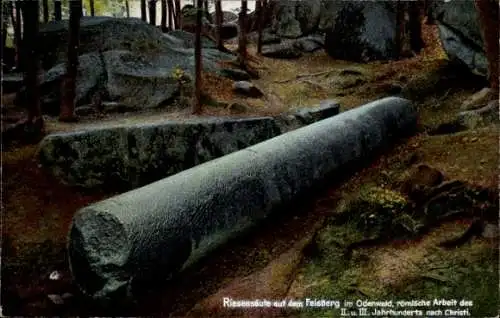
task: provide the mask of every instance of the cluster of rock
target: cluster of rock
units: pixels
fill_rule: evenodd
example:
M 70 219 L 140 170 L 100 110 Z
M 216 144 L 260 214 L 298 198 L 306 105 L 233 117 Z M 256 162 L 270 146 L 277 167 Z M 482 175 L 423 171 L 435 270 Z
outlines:
M 194 78 L 194 35 L 184 31 L 174 31 L 164 34 L 157 28 L 135 18 L 87 17 L 83 17 L 81 21 L 78 74 L 76 81 L 76 107 L 97 103 L 106 108 L 107 105 L 119 105 L 121 109 L 129 111 L 156 108 L 167 104 L 179 94 L 179 84 L 174 71 L 179 70 L 189 78 Z M 58 115 L 59 107 L 61 82 L 66 72 L 66 59 L 68 27 L 68 21 L 55 21 L 40 27 L 40 51 L 42 64 L 44 71 L 41 77 L 41 104 L 43 113 Z M 215 43 L 204 36 L 202 43 L 204 48 L 202 52 L 203 66 L 206 71 L 217 73 L 223 69 L 219 61 L 235 61 L 235 56 L 215 49 Z M 22 89 L 17 103 L 22 105 Z
M 179 94 L 179 84 L 173 73 L 178 68 L 190 77 L 194 69 L 194 34 L 177 30 L 165 34 L 137 18 L 82 17 L 79 66 L 76 93 L 76 106 L 98 104 L 106 108 L 109 104 L 115 109 L 117 104 L 123 110 L 132 110 L 155 108 L 167 104 Z M 303 1 L 281 0 L 270 2 L 271 18 L 263 34 L 263 56 L 277 58 L 298 58 L 305 52 L 313 52 L 323 47 L 332 58 L 361 61 L 390 59 L 396 57 L 396 11 L 394 3 L 383 1 L 338 1 L 316 0 Z M 450 59 L 465 64 L 475 73 L 485 76 L 487 72 L 487 63 L 482 46 L 482 41 L 474 5 L 466 0 L 443 3 L 436 3 L 433 9 L 444 48 Z M 68 29 L 68 21 L 55 21 L 40 27 L 40 49 L 42 65 L 45 71 L 41 77 L 42 111 L 49 114 L 58 114 L 60 97 L 60 83 L 66 71 L 65 65 Z M 203 65 L 206 70 L 225 75 L 239 72 L 238 79 L 245 80 L 249 78 L 244 71 L 225 70 L 218 62 L 235 60 L 235 56 L 217 50 L 214 41 L 203 36 Z M 237 16 L 233 13 L 224 12 L 226 39 L 237 35 Z M 213 30 L 212 16 L 207 14 L 204 22 Z M 21 95 L 18 104 L 23 104 Z
M 269 45 L 264 51 L 271 57 L 300 57 L 301 46 L 305 43 L 305 52 L 315 51 L 317 45 L 324 48 L 332 58 L 360 61 L 391 59 L 397 57 L 397 17 L 396 2 L 384 1 L 340 1 L 318 0 L 278 0 L 270 2 L 272 13 L 265 30 L 264 43 Z M 441 40 L 445 51 L 450 59 L 466 64 L 475 73 L 485 76 L 487 67 L 476 11 L 472 1 L 434 1 L 432 6 L 431 11 L 437 23 Z M 404 31 L 402 38 L 410 36 Z M 321 41 L 315 40 L 323 37 Z M 276 46 L 277 42 L 283 42 Z M 310 39 L 312 35 L 314 40 Z

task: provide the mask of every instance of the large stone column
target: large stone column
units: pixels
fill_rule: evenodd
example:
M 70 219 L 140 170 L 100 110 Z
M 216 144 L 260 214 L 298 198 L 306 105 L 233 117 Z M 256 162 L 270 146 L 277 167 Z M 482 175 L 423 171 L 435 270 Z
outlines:
M 106 299 L 114 295 L 123 296 L 134 283 L 167 278 L 188 266 L 217 247 L 257 222 L 269 216 L 278 207 L 288 203 L 299 193 L 309 188 L 326 177 L 334 178 L 336 172 L 352 161 L 368 157 L 376 150 L 387 145 L 395 139 L 414 132 L 417 124 L 417 114 L 409 101 L 401 98 L 385 98 L 276 137 L 247 148 L 208 162 L 143 187 L 91 205 L 80 210 L 75 216 L 69 234 L 69 252 L 71 269 L 77 284 L 85 293 L 95 298 Z

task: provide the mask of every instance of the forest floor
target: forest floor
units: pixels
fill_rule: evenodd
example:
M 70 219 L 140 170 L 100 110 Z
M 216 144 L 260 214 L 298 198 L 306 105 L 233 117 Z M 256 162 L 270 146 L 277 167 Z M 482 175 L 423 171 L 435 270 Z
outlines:
M 259 57 L 258 68 L 262 78 L 252 81 L 267 94 L 264 99 L 240 99 L 232 94 L 229 83 L 213 81 L 207 75 L 207 91 L 214 100 L 246 103 L 248 111 L 237 116 L 273 115 L 287 110 L 289 106 L 300 107 L 316 106 L 322 99 L 334 99 L 340 102 L 343 111 L 376 99 L 398 93 L 415 100 L 420 114 L 421 131 L 415 136 L 399 144 L 353 175 L 333 181 L 298 204 L 287 215 L 270 220 L 255 233 L 232 242 L 183 274 L 181 281 L 173 281 L 167 291 L 156 291 L 139 299 L 139 307 L 121 314 L 137 316 L 149 315 L 201 317 L 231 315 L 230 311 L 221 308 L 222 297 L 253 299 L 320 298 L 343 300 L 350 299 L 416 299 L 451 298 L 473 300 L 472 316 L 485 316 L 496 311 L 498 300 L 498 239 L 475 238 L 451 251 L 436 248 L 436 242 L 464 233 L 473 218 L 460 218 L 435 226 L 425 235 L 412 240 L 387 242 L 364 249 L 351 261 L 342 260 L 333 249 L 328 251 L 327 257 L 318 257 L 303 248 L 317 239 L 315 235 L 329 216 L 334 215 L 339 202 L 359 192 L 367 183 L 392 189 L 417 164 L 425 164 L 439 170 L 450 180 L 458 180 L 498 193 L 498 127 L 491 125 L 449 134 L 429 135 L 430 131 L 441 124 L 452 121 L 462 102 L 482 87 L 467 75 L 459 74 L 450 67 L 438 45 L 434 27 L 426 26 L 426 49 L 419 56 L 399 61 L 359 64 L 331 59 L 322 52 L 304 56 L 298 60 L 276 60 Z M 93 308 L 79 297 L 76 288 L 72 285 L 65 252 L 67 232 L 74 213 L 83 206 L 113 195 L 108 193 L 82 193 L 63 185 L 41 170 L 36 160 L 36 145 L 14 147 L 3 152 L 2 207 L 2 296 L 3 315 L 80 315 L 92 312 Z M 119 115 L 101 119 L 112 123 L 190 117 L 188 109 L 175 114 Z M 282 312 L 269 310 L 263 313 L 247 312 L 247 317 L 292 315 L 336 317 L 340 313 L 323 309 L 319 311 Z M 47 121 L 47 132 L 76 129 L 95 123 L 90 120 L 72 124 Z M 233 116 L 229 110 L 217 106 L 205 105 L 203 116 Z M 61 276 L 55 280 L 49 276 L 57 271 Z M 498 204 L 493 198 L 489 204 Z M 345 226 L 336 229 L 341 233 Z

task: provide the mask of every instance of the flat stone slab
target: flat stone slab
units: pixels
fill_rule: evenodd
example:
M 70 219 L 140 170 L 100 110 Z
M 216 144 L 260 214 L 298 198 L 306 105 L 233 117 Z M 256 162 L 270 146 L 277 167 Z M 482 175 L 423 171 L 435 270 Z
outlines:
M 66 184 L 87 188 L 101 188 L 122 191 L 133 189 L 161 179 L 195 166 L 266 140 L 288 131 L 337 114 L 340 106 L 334 102 L 324 106 L 301 110 L 287 115 L 287 119 L 268 117 L 244 119 L 229 119 L 209 118 L 185 121 L 169 121 L 144 124 L 124 124 L 113 127 L 97 127 L 80 131 L 54 134 L 47 136 L 41 143 L 39 151 L 39 160 L 44 168 Z
M 390 145 L 397 139 L 415 133 L 417 125 L 417 113 L 410 101 L 399 98 L 385 98 L 289 132 L 225 156 L 197 166 L 151 184 L 91 205 L 82 209 L 75 215 L 70 229 L 68 246 L 70 265 L 75 282 L 84 293 L 96 299 L 105 301 L 122 297 L 129 297 L 140 291 L 139 287 L 152 281 L 160 282 L 175 275 L 229 240 L 268 217 L 279 208 L 288 204 L 299 194 L 326 178 L 330 179 L 347 165 L 357 160 L 370 158 L 375 151 Z

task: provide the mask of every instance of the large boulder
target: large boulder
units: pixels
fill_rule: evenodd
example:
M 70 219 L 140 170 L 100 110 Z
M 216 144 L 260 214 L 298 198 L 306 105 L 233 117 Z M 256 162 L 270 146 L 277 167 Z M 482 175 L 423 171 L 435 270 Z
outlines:
M 436 2 L 433 8 L 434 14 L 438 25 L 440 38 L 444 49 L 450 60 L 464 64 L 475 74 L 485 76 L 487 75 L 487 60 L 483 48 L 483 43 L 480 30 L 478 18 L 473 1 L 452 1 L 448 2 Z
M 76 89 L 76 106 L 86 105 L 98 98 L 100 102 L 117 102 L 125 108 L 134 109 L 155 108 L 163 105 L 178 94 L 178 83 L 173 71 L 180 68 L 188 78 L 192 78 L 194 70 L 194 53 L 191 35 L 176 31 L 165 35 L 158 29 L 138 19 L 130 19 L 103 17 L 84 17 L 81 23 L 80 52 Z M 66 73 L 66 58 L 68 25 L 67 21 L 59 21 L 42 26 L 40 34 L 42 40 L 40 45 L 41 55 L 46 71 L 41 78 L 42 112 L 58 114 L 61 81 Z M 233 60 L 234 56 L 220 52 L 213 48 L 215 43 L 204 37 L 202 50 L 203 66 L 206 71 L 220 72 L 219 60 Z M 24 94 L 20 93 L 21 101 Z
M 296 38 L 316 31 L 320 19 L 321 11 L 321 4 L 320 0 L 297 1 L 293 0 L 282 0 L 274 2 L 272 8 L 273 12 L 272 25 L 273 31 L 280 36 L 288 38 Z
M 396 13 L 393 2 L 377 1 L 333 1 L 328 4 L 325 4 L 329 15 L 331 15 L 328 19 L 323 18 L 323 27 L 328 27 L 331 20 L 332 26 L 326 30 L 325 44 L 325 48 L 328 54 L 334 58 L 341 59 L 358 61 L 379 60 L 385 60 L 397 57 L 396 34 Z

